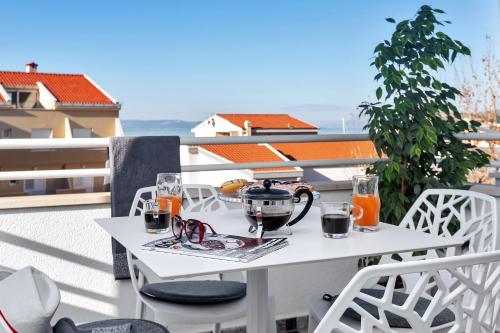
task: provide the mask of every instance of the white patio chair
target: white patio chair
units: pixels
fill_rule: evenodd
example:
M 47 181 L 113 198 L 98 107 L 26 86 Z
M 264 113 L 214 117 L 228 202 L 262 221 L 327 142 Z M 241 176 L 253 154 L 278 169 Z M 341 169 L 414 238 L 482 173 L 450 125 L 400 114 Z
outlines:
M 466 254 L 492 251 L 498 249 L 497 241 L 498 233 L 497 211 L 495 198 L 485 194 L 466 190 L 442 189 L 430 189 L 423 192 L 409 210 L 398 227 L 406 228 L 448 238 L 461 238 L 465 240 L 463 248 L 453 247 L 445 249 L 429 250 L 418 253 L 409 252 L 382 256 L 379 264 L 404 261 L 415 261 Z M 407 291 L 412 289 L 416 282 L 417 276 L 406 275 L 403 279 L 403 288 Z
M 345 333 L 364 332 L 368 333 L 381 332 L 391 333 L 398 332 L 441 332 L 494 333 L 496 329 L 500 306 L 500 251 L 487 252 L 413 262 L 406 262 L 366 267 L 358 272 L 330 307 L 314 332 L 319 333 L 341 332 Z M 396 288 L 398 276 L 403 276 L 408 274 L 420 276 L 415 286 L 408 294 L 399 294 Z M 363 289 L 372 279 L 387 278 L 387 286 L 377 295 L 367 295 Z M 448 285 L 441 277 L 445 275 L 450 276 L 453 284 Z M 398 328 L 394 326 L 409 326 L 409 328 Z
M 444 237 L 460 238 L 465 240 L 463 247 L 422 251 L 418 253 L 409 252 L 382 256 L 378 265 L 392 263 L 418 261 L 436 258 L 452 256 L 459 254 L 484 252 L 496 250 L 497 246 L 498 228 L 496 202 L 493 197 L 480 193 L 465 190 L 443 189 L 430 189 L 423 192 L 408 211 L 399 226 L 400 227 Z M 309 332 L 313 331 L 318 321 L 318 313 L 324 313 L 322 295 L 314 295 L 310 301 L 310 309 Z M 418 274 L 407 274 L 398 278 L 400 291 L 408 293 L 413 289 L 419 278 Z M 443 272 L 442 280 L 448 285 L 452 284 L 452 279 Z M 378 279 L 374 279 L 366 288 L 382 288 L 377 285 Z
M 211 185 L 193 184 L 183 184 L 183 212 L 187 213 L 204 211 L 204 212 L 220 210 L 227 210 L 226 204 L 218 199 L 216 190 Z M 156 199 L 156 186 L 151 186 L 138 189 L 134 198 L 129 215 L 129 216 L 141 215 L 143 214 L 143 208 L 144 202 L 148 199 Z
M 155 300 L 142 294 L 140 290 L 148 280 L 156 276 L 153 272 L 138 260 L 127 250 L 128 267 L 131 272 L 137 269 L 137 278 L 133 273 L 131 278 L 134 291 L 137 295 L 136 306 L 136 318 L 144 318 L 144 304 L 153 312 L 155 320 L 161 319 L 166 322 L 180 324 L 214 324 L 214 333 L 220 333 L 221 327 L 220 323 L 246 317 L 246 297 L 239 300 L 216 304 L 198 305 L 192 305 L 161 301 Z M 226 204 L 217 199 L 217 193 L 211 185 L 183 184 L 183 214 L 191 212 L 206 212 L 220 210 L 227 210 Z M 134 197 L 129 216 L 144 215 L 143 207 L 146 199 L 156 199 L 156 187 L 152 186 L 139 189 Z M 269 332 L 275 332 L 274 298 L 270 298 Z M 223 280 L 223 274 L 211 278 Z

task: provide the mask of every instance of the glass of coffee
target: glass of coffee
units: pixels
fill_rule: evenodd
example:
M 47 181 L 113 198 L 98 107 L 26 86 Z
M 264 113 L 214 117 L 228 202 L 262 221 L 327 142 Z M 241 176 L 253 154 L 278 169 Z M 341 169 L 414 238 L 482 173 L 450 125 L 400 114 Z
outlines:
M 353 205 L 347 202 L 322 202 L 320 207 L 321 209 L 321 219 L 323 236 L 329 238 L 343 238 L 347 237 L 351 228 L 351 221 L 360 219 L 363 214 L 362 208 L 356 205 Z
M 168 201 L 163 202 L 161 207 L 155 200 L 148 200 L 144 202 L 144 215 L 145 227 L 147 232 L 156 234 L 169 232 L 171 221 L 172 202 Z

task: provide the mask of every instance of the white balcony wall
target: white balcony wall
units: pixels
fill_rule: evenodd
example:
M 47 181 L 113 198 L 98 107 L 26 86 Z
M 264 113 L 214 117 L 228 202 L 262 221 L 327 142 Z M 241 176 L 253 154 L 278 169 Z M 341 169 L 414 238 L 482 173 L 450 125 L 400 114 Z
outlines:
M 61 290 L 61 303 L 54 320 L 64 317 L 71 317 L 77 322 L 84 322 L 113 317 L 132 317 L 134 313 L 135 296 L 128 281 L 115 281 L 112 272 L 111 249 L 110 237 L 94 222 L 95 218 L 109 217 L 110 213 L 109 205 L 82 205 L 76 206 L 9 209 L 0 211 L 0 269 L 17 270 L 27 265 L 31 265 L 45 272 L 58 283 Z M 286 267 L 270 270 L 270 291 L 276 298 L 278 319 L 307 314 L 308 297 L 313 293 L 334 292 L 339 291 L 350 279 L 356 271 L 356 260 L 348 260 L 340 262 L 333 262 Z M 322 192 L 322 200 L 348 200 L 351 191 Z M 210 327 L 184 327 L 170 327 L 172 332 L 193 332 L 208 331 Z M 241 320 L 236 323 L 229 323 L 229 327 L 245 323 Z M 246 229 L 246 222 L 242 219 L 242 230 Z
M 0 217 L 0 267 L 15 270 L 28 265 L 34 266 L 47 274 L 58 283 L 61 290 L 61 304 L 54 319 L 67 316 L 81 322 L 128 314 L 132 314 L 132 292 L 127 282 L 114 280 L 112 273 L 110 238 L 93 220 L 100 217 L 110 217 L 109 205 L 89 205 L 85 206 L 51 207 L 2 210 Z

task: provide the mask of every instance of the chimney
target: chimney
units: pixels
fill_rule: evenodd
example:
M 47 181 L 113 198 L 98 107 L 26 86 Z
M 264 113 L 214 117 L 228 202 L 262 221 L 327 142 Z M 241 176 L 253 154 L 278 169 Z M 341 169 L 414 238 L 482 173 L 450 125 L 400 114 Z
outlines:
M 244 123 L 244 128 L 245 132 L 244 135 L 247 136 L 251 136 L 251 122 L 249 120 L 245 120 Z
M 35 73 L 37 72 L 38 64 L 34 63 L 36 62 L 32 62 L 25 65 L 25 69 L 26 73 Z

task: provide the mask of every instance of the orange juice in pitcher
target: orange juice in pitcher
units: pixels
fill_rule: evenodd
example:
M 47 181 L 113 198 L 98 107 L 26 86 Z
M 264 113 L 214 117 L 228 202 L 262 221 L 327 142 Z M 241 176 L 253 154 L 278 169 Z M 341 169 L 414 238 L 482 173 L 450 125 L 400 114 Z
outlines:
M 361 218 L 356 220 L 353 227 L 355 230 L 363 232 L 372 232 L 378 230 L 380 210 L 381 205 L 378 193 L 378 177 L 370 175 L 365 176 L 353 176 L 353 192 L 352 203 L 362 208 L 363 210 L 363 214 Z

